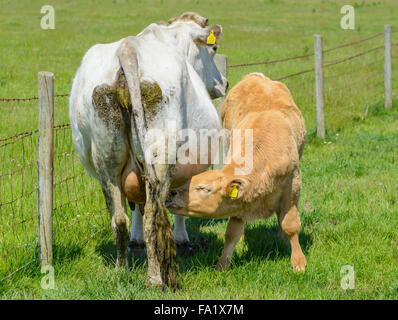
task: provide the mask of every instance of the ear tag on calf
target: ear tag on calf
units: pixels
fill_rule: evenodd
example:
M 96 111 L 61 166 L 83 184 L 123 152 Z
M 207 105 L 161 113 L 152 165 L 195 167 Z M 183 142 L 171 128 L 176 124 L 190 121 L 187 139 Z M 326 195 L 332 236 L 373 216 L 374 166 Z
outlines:
M 236 185 L 235 184 L 229 194 L 230 197 L 233 198 L 237 198 L 238 196 L 238 190 Z
M 210 45 L 214 45 L 216 43 L 216 39 L 214 35 L 214 31 L 212 29 L 210 33 L 210 34 L 207 38 L 207 44 Z

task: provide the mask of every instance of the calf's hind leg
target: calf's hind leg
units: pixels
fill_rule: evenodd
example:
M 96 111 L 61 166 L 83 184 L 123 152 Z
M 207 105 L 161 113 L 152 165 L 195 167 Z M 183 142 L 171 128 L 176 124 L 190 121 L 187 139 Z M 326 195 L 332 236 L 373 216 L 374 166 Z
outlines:
M 293 172 L 289 187 L 285 190 L 281 200 L 280 207 L 277 213 L 279 226 L 279 236 L 283 239 L 289 238 L 291 249 L 291 262 L 294 272 L 300 271 L 304 273 L 306 265 L 306 259 L 299 243 L 300 221 L 299 213 L 297 209 L 297 206 L 300 194 L 301 184 L 301 175 L 298 169 Z
M 304 273 L 306 265 L 306 259 L 303 253 L 299 242 L 300 220 L 298 211 L 296 206 L 294 205 L 285 213 L 278 215 L 278 222 L 279 220 L 281 230 L 286 234 L 290 241 L 291 249 L 291 263 L 294 271 L 296 272 L 300 271 Z

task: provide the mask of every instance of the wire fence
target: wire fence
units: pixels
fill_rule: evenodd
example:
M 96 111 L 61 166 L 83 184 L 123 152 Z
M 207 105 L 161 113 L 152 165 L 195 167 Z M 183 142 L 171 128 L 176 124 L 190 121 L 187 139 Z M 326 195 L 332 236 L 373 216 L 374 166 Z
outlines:
M 18 271 L 38 260 L 38 216 L 37 211 L 38 195 L 38 129 L 30 132 L 22 132 L 7 138 L 0 139 L 1 168 L 0 177 L 0 281 L 7 279 Z M 80 164 L 73 147 L 69 123 L 54 126 L 54 182 L 53 186 L 54 198 L 53 218 L 54 230 L 54 254 L 56 258 L 62 259 L 66 256 L 66 252 L 71 252 L 109 226 L 109 220 L 101 189 L 98 183 L 88 177 L 84 169 Z
M 37 130 L 29 132 L 22 132 L 7 138 L 0 139 L 0 151 L 1 161 L 0 184 L 0 279 L 13 274 L 13 273 L 35 261 L 37 254 L 37 216 L 35 208 L 37 201 L 37 147 L 38 139 Z
M 38 219 L 37 210 L 38 198 L 37 194 L 38 164 L 38 129 L 27 132 L 22 132 L 0 139 L 0 282 L 36 261 L 38 257 Z M 70 251 L 109 228 L 109 218 L 99 184 L 89 177 L 81 165 L 75 153 L 72 142 L 70 125 L 67 123 L 54 126 L 54 182 L 53 186 L 54 198 L 53 214 L 54 236 L 54 258 L 59 260 L 67 256 Z M 328 130 L 337 131 L 348 123 L 367 116 L 369 108 L 383 101 L 384 89 L 384 46 L 380 43 L 383 33 L 324 50 L 324 70 L 326 117 Z M 313 61 L 314 52 L 302 55 L 274 60 L 228 65 L 228 77 L 230 82 L 235 83 L 249 72 L 256 71 L 261 72 L 273 79 L 283 81 L 292 93 L 294 99 L 304 115 L 308 133 L 316 130 L 315 95 L 315 79 Z M 0 98 L 0 105 L 14 102 L 28 104 L 39 99 L 35 96 L 24 98 Z M 398 43 L 393 43 L 392 60 L 394 68 L 398 62 Z M 69 94 L 57 94 L 56 107 L 67 105 L 65 99 Z M 359 46 L 369 46 L 358 52 L 351 52 Z M 398 91 L 394 91 L 394 98 L 398 99 Z M 393 88 L 398 85 L 393 78 Z M 300 68 L 296 65 L 300 62 Z
M 54 127 L 54 181 L 53 185 L 54 199 L 53 217 L 54 225 L 54 233 L 55 243 L 63 249 L 71 246 L 75 246 L 86 241 L 99 232 L 103 231 L 107 225 L 108 217 L 105 203 L 100 186 L 95 180 L 89 178 L 80 163 L 75 153 L 71 138 L 71 130 L 69 124 L 63 124 Z

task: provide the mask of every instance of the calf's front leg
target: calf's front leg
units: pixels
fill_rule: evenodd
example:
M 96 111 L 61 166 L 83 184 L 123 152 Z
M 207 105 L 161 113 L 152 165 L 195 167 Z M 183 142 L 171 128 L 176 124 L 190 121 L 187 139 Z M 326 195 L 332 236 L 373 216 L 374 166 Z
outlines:
M 216 270 L 220 271 L 228 268 L 230 264 L 233 252 L 236 244 L 242 236 L 244 229 L 244 225 L 245 227 L 244 221 L 238 218 L 230 217 L 228 222 L 227 229 L 225 235 L 225 242 L 223 251 L 221 256 L 216 266 Z

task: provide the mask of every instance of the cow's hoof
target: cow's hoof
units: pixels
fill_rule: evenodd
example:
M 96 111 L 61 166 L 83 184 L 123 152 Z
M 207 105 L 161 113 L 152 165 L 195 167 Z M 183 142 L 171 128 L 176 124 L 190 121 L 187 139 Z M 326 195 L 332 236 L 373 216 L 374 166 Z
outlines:
M 146 252 L 145 247 L 145 243 L 143 242 L 139 242 L 136 240 L 131 240 L 129 243 L 129 251 L 132 255 L 136 256 L 140 256 L 145 255 Z
M 183 241 L 185 242 L 177 243 L 176 242 L 177 254 L 182 255 L 191 255 L 193 253 L 193 249 L 189 242 L 187 241 Z

